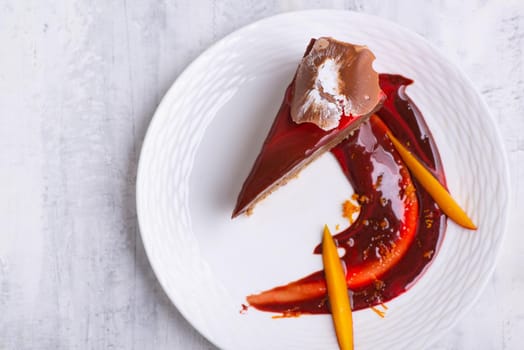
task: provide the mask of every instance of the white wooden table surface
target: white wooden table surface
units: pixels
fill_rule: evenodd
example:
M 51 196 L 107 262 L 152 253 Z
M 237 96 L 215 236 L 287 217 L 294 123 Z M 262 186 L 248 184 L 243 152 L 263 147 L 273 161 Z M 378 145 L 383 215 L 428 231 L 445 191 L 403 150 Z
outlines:
M 28 0 L 0 0 L 0 225 L 0 349 L 214 349 L 181 316 L 162 291 L 147 261 L 138 231 L 135 204 L 136 166 L 143 137 L 156 106 L 170 85 L 188 64 L 212 43 L 238 28 L 255 20 L 284 11 L 324 7 L 347 9 L 378 15 L 400 23 L 424 36 L 463 69 L 486 100 L 501 129 L 510 163 L 512 182 L 511 213 L 502 253 L 494 275 L 474 308 L 433 349 L 522 349 L 524 345 L 524 235 L 520 221 L 524 212 L 524 161 L 524 3 L 520 1 L 474 0 L 410 1 L 393 2 L 356 0 L 340 1 L 202 1 L 182 0 L 134 1 L 76 0 L 72 1 Z

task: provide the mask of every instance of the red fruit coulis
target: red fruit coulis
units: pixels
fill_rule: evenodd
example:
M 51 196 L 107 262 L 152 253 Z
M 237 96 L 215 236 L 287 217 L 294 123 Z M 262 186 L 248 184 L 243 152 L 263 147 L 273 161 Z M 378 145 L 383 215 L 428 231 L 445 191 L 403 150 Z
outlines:
M 445 185 L 445 176 L 435 143 L 421 113 L 403 90 L 414 81 L 399 75 L 380 74 L 380 85 L 387 97 L 382 108 L 376 113 L 381 119 L 374 117 L 331 151 L 339 163 L 342 170 L 352 185 L 360 204 L 360 215 L 350 227 L 334 236 L 338 246 L 345 249 L 342 259 L 351 273 L 347 274 L 348 288 L 351 295 L 353 310 L 359 310 L 386 302 L 403 293 L 415 283 L 436 255 L 445 231 L 446 217 L 429 195 L 409 173 L 384 132 L 388 127 L 398 139 L 429 168 L 441 183 Z M 294 302 L 253 305 L 257 309 L 289 315 L 330 313 L 327 295 Z M 292 283 L 324 282 L 324 271 L 319 271 Z M 416 198 L 410 201 L 406 199 L 413 187 Z M 401 254 L 395 259 L 384 259 L 389 254 Z M 321 250 L 319 245 L 313 252 L 319 254 Z M 349 275 L 355 275 L 356 279 L 350 279 Z

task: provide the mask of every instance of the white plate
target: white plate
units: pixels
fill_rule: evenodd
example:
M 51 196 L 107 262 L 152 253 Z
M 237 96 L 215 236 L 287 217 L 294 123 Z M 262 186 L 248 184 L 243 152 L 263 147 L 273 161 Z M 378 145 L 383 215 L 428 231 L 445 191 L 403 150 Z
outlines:
M 378 71 L 402 74 L 415 80 L 408 93 L 422 111 L 438 144 L 452 194 L 480 226 L 476 232 L 467 231 L 450 222 L 442 248 L 427 272 L 409 291 L 390 302 L 386 318 L 381 320 L 370 309 L 356 312 L 354 318 L 357 349 L 420 349 L 433 342 L 473 304 L 492 272 L 505 227 L 508 193 L 507 166 L 497 129 L 484 103 L 464 75 L 418 35 L 382 19 L 350 12 L 318 10 L 283 14 L 250 25 L 230 35 L 210 48 L 191 64 L 172 86 L 155 113 L 142 148 L 137 181 L 137 208 L 143 242 L 155 273 L 169 297 L 191 324 L 217 346 L 228 349 L 337 349 L 329 315 L 305 316 L 295 319 L 272 319 L 270 314 L 251 309 L 243 316 L 239 311 L 246 295 L 297 279 L 321 268 L 321 258 L 310 253 L 320 239 L 322 225 L 341 223 L 340 204 L 352 191 L 333 158 L 328 153 L 301 173 L 301 177 L 280 189 L 256 208 L 254 215 L 231 220 L 230 216 L 239 190 L 255 158 L 310 37 L 330 36 L 349 42 L 368 45 L 377 57 L 375 66 Z

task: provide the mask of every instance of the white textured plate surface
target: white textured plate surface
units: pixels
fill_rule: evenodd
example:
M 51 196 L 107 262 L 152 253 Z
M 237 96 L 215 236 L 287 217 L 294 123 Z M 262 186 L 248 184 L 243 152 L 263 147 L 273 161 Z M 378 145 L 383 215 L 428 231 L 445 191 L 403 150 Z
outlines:
M 414 79 L 416 83 L 406 90 L 424 114 L 439 147 L 451 192 L 473 217 L 479 228 L 475 233 L 467 231 L 450 222 L 443 245 L 433 264 L 413 288 L 391 302 L 386 319 L 380 319 L 370 310 L 356 312 L 354 317 L 357 349 L 421 349 L 431 343 L 456 321 L 473 303 L 492 272 L 504 230 L 508 194 L 507 167 L 499 137 L 485 105 L 466 78 L 422 38 L 394 24 L 371 16 L 341 11 L 309 11 L 279 15 L 250 25 L 228 36 L 209 49 L 190 65 L 170 89 L 155 114 L 142 149 L 137 182 L 137 209 L 143 241 L 154 271 L 166 292 L 184 316 L 209 340 L 225 349 L 336 349 L 336 342 L 329 315 L 301 317 L 297 319 L 271 319 L 271 314 L 251 310 L 243 316 L 239 311 L 245 295 L 297 279 L 322 267 L 320 257 L 310 253 L 319 240 L 323 223 L 344 223 L 339 214 L 340 204 L 352 191 L 329 153 L 302 172 L 300 177 L 275 193 L 258 207 L 251 218 L 229 219 L 242 182 L 250 169 L 305 47 L 311 37 L 330 36 L 349 42 L 368 45 L 377 57 L 375 68 L 381 72 L 398 73 Z

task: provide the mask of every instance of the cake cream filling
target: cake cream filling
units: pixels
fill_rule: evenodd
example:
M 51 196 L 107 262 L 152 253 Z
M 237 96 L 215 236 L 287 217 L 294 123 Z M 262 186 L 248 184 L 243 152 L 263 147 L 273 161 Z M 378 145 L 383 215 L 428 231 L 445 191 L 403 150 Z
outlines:
M 338 126 L 340 119 L 345 110 L 351 110 L 351 102 L 340 90 L 340 79 L 339 74 L 340 68 L 340 64 L 333 59 L 328 58 L 318 67 L 317 74 L 314 83 L 313 88 L 308 90 L 303 103 L 299 108 L 295 122 L 300 121 L 308 111 L 314 111 L 320 121 L 317 125 L 325 130 L 329 130 Z

